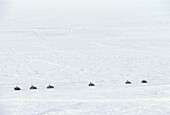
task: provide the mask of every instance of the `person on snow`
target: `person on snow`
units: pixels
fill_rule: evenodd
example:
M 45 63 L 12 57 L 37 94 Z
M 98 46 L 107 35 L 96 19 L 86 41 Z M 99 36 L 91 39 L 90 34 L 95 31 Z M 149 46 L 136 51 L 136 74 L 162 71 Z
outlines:
M 17 86 L 13 89 L 16 90 L 22 90 Z
M 89 86 L 96 86 L 94 84 L 90 82 Z
M 47 86 L 47 89 L 53 88 L 55 87 L 49 84 L 49 86 Z
M 147 83 L 147 81 L 146 80 L 142 80 L 141 83 Z
M 32 85 L 31 85 L 30 89 L 37 89 L 37 87 L 36 87 Z
M 131 82 L 127 80 L 125 83 L 126 84 L 131 84 Z

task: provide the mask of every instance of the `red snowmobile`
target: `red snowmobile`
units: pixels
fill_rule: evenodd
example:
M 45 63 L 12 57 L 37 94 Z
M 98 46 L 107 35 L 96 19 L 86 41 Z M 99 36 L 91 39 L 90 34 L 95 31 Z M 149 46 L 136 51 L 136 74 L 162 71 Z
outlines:
M 30 89 L 37 89 L 37 87 L 36 87 L 32 85 L 31 85 Z
M 16 90 L 22 90 L 17 86 L 13 89 Z
M 47 89 L 50 89 L 55 87 L 49 84 L 49 86 L 47 86 Z
M 90 82 L 89 86 L 96 86 L 94 84 Z
M 127 80 L 125 83 L 126 84 L 131 84 L 131 82 Z
M 147 81 L 146 80 L 142 80 L 141 83 L 147 83 Z

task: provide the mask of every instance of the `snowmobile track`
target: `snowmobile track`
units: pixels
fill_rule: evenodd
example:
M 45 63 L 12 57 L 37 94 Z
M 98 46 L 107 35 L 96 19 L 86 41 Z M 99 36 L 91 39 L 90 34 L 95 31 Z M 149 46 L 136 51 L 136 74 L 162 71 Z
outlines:
M 22 101 L 23 103 L 23 101 L 34 102 L 97 102 L 101 103 L 110 102 L 133 102 L 140 101 L 138 102 L 148 101 L 163 102 L 165 102 L 170 101 L 170 97 L 164 97 L 160 98 L 131 98 L 125 99 L 127 98 L 123 99 L 22 99 L 18 98 L 12 99 L 0 99 L 0 102 L 6 102 L 13 101 L 18 102 Z

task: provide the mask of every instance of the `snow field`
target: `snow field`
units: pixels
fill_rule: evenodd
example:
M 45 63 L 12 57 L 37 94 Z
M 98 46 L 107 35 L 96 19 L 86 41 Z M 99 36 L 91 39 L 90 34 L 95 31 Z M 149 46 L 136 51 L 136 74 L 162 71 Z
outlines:
M 53 1 L 44 0 L 28 1 L 17 0 L 9 1 L 0 2 L 1 10 L 3 8 L 0 20 L 0 106 L 0 114 L 5 115 L 62 115 L 66 114 L 73 115 L 85 115 L 89 114 L 96 115 L 123 115 L 121 114 L 138 115 L 144 114 L 151 115 L 169 115 L 170 113 L 170 51 L 169 16 L 169 2 L 165 0 L 141 0 L 101 1 L 78 1 L 68 2 L 68 0 L 60 1 L 53 0 Z M 31 84 L 37 86 L 38 90 L 29 90 Z M 14 91 L 13 89 L 16 85 L 20 87 L 22 91 Z M 54 85 L 55 89 L 46 89 L 48 84 Z M 141 84 L 142 79 L 148 80 L 148 84 Z M 89 82 L 95 83 L 95 87 L 88 87 Z M 127 79 L 133 83 L 129 85 L 124 84 Z

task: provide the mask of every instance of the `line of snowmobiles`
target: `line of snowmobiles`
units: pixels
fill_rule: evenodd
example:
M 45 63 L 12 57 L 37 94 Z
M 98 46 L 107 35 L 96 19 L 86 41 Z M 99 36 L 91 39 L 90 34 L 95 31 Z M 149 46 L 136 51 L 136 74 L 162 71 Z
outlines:
M 131 84 L 131 81 L 128 80 L 124 83 L 127 84 Z M 141 83 L 149 83 L 145 80 L 142 80 Z
M 49 84 L 47 87 L 47 89 L 51 89 L 55 87 Z M 30 90 L 35 89 L 37 89 L 37 87 L 32 85 L 31 84 Z M 21 88 L 17 86 L 13 88 L 15 89 L 13 90 L 21 90 Z M 90 82 L 88 86 L 95 86 L 95 84 L 91 82 Z M 127 84 L 131 84 L 131 81 L 128 80 L 124 83 Z M 146 80 L 142 80 L 141 83 L 148 83 Z
M 37 89 L 37 87 L 32 85 L 31 84 L 30 90 Z M 47 89 L 51 89 L 55 87 L 49 84 L 47 87 Z M 21 90 L 21 88 L 17 86 L 13 88 L 15 89 L 13 90 Z

